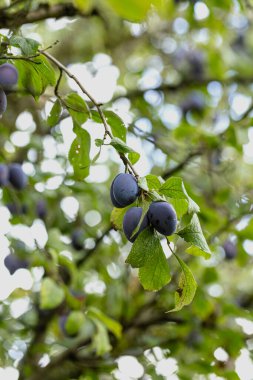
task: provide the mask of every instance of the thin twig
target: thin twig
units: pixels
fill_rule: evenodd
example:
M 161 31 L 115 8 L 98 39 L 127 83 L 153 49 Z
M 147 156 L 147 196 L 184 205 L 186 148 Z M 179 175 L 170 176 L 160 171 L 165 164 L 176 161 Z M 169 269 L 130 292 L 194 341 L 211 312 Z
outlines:
M 94 98 L 85 88 L 76 77 L 76 76 L 71 73 L 63 64 L 50 54 L 44 50 L 38 50 L 41 54 L 45 56 L 52 62 L 61 70 L 66 73 L 69 78 L 73 79 L 81 90 L 90 100 L 94 105 L 98 112 L 105 129 L 105 134 L 109 136 L 112 140 L 114 138 L 113 137 L 112 133 L 111 133 L 104 114 L 100 106 L 100 105 Z M 119 154 L 120 157 L 124 164 L 128 166 L 137 179 L 138 178 L 138 174 L 131 163 L 125 155 L 121 154 Z
M 191 160 L 196 157 L 201 155 L 202 154 L 202 150 L 196 150 L 198 151 L 191 152 L 186 156 L 184 160 L 174 167 L 166 171 L 162 174 L 162 177 L 166 179 L 168 178 L 177 172 L 181 170 L 190 163 Z
M 56 97 L 59 98 L 60 98 L 59 93 L 59 86 L 62 78 L 63 72 L 61 68 L 59 68 L 59 72 L 60 72 L 56 85 L 54 91 Z

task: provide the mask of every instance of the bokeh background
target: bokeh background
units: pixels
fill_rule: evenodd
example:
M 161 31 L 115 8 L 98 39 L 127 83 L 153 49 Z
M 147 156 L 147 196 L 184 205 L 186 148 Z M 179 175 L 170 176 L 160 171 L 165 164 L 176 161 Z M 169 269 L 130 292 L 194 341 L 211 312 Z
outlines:
M 141 177 L 150 173 L 167 178 L 173 175 L 182 177 L 191 196 L 201 206 L 200 221 L 213 255 L 209 260 L 185 254 L 183 242 L 178 241 L 177 252 L 188 263 L 198 283 L 198 290 L 191 305 L 176 313 L 165 313 L 173 307 L 178 267 L 162 239 L 162 244 L 169 259 L 173 276 L 172 282 L 161 291 L 154 293 L 144 291 L 138 281 L 137 272 L 124 263 L 131 246 L 121 232 L 112 230 L 110 219 L 112 208 L 109 192 L 112 179 L 125 169 L 112 147 L 104 146 L 85 181 L 74 181 L 68 154 L 74 135 L 70 117 L 65 117 L 53 128 L 48 126 L 47 119 L 55 99 L 54 89 L 49 86 L 37 102 L 19 86 L 8 94 L 8 108 L 0 121 L 0 157 L 2 163 L 20 162 L 29 179 L 29 185 L 19 193 L 8 186 L 0 191 L 0 379 L 51 380 L 129 379 L 209 380 L 232 379 L 253 380 L 253 266 L 252 172 L 253 156 L 252 92 L 253 66 L 253 4 L 251 0 L 159 1 L 94 1 L 0 1 L 0 41 L 14 33 L 39 41 L 43 47 L 54 45 L 49 51 L 72 72 L 105 110 L 112 110 L 120 116 L 128 128 L 127 143 L 142 156 L 135 166 Z M 67 301 L 56 309 L 45 311 L 40 308 L 41 281 L 47 275 L 56 279 L 65 292 Z M 83 311 L 77 336 L 71 338 L 61 326 L 61 318 L 78 309 Z M 90 120 L 84 123 L 92 138 L 91 157 L 98 152 L 94 139 L 103 138 L 103 126 Z M 10 274 L 3 261 L 11 252 L 27 263 L 27 268 L 21 268 Z M 83 97 L 73 80 L 64 77 L 60 89 L 62 95 L 76 90 Z M 72 237 L 77 230 L 84 249 L 75 250 Z M 57 19 L 50 17 L 52 7 L 62 10 Z M 93 325 L 85 313 L 92 309 Z M 45 211 L 42 216 L 37 209 L 42 203 Z M 42 19 L 32 17 L 40 12 L 46 15 Z M 19 54 L 18 49 L 12 48 L 12 54 Z M 117 337 L 118 328 L 122 328 L 122 334 Z M 99 320 L 93 316 L 101 312 Z

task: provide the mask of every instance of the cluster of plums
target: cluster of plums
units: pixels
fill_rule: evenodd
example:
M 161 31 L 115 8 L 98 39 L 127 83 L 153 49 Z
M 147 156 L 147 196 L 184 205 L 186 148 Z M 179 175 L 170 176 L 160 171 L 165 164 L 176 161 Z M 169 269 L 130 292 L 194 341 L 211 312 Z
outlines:
M 11 90 L 10 89 L 17 84 L 18 78 L 18 74 L 17 70 L 14 65 L 7 63 L 3 63 L 5 64 L 0 65 L 0 115 L 1 115 L 6 111 L 7 105 L 7 99 L 5 91 Z
M 132 242 L 134 242 L 138 235 L 146 228 L 151 225 L 153 227 L 160 233 L 167 236 L 171 235 L 176 231 L 177 221 L 177 215 L 172 205 L 165 201 L 156 201 L 152 202 L 137 232 L 133 236 L 133 233 L 137 227 L 142 217 L 142 207 L 133 207 L 127 210 L 124 216 L 123 223 L 123 230 L 127 239 Z M 112 183 L 110 191 L 111 200 L 114 206 L 118 208 L 123 208 L 131 204 L 136 200 L 140 193 L 140 189 L 134 176 L 128 173 L 121 173 L 115 177 Z
M 0 165 L 0 187 L 8 186 L 10 184 L 17 190 L 21 190 L 25 188 L 27 184 L 27 177 L 23 170 L 21 165 L 17 163 L 13 163 L 9 165 L 1 164 Z

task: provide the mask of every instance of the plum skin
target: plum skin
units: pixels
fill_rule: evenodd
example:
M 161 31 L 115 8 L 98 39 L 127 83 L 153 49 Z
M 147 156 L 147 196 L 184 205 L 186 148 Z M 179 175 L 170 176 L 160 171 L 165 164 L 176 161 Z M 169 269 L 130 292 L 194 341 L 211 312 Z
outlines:
M 237 253 L 237 249 L 235 244 L 231 241 L 230 240 L 226 240 L 223 245 L 224 253 L 225 251 L 225 256 L 226 260 L 232 260 L 236 257 Z
M 18 78 L 18 72 L 15 66 L 11 64 L 7 63 L 5 63 L 0 66 L 0 85 L 4 88 L 8 88 L 17 84 Z
M 0 186 L 6 186 L 8 183 L 8 178 L 9 174 L 7 165 L 3 164 L 0 164 Z
M 36 213 L 39 218 L 43 220 L 46 218 L 47 214 L 47 209 L 46 202 L 42 199 L 38 200 L 38 201 L 36 205 Z
M 112 183 L 110 191 L 111 196 L 111 200 L 114 206 L 118 208 L 123 208 L 133 203 L 136 199 L 139 193 L 139 188 L 136 180 L 132 174 L 126 173 L 119 173 L 115 178 Z
M 172 205 L 167 202 L 163 201 L 156 201 L 158 202 L 153 202 L 150 206 L 147 214 L 148 216 L 149 221 L 156 230 L 160 233 L 166 236 L 172 235 L 176 230 L 177 224 L 177 216 L 175 211 Z
M 25 260 L 20 258 L 14 254 L 10 254 L 5 257 L 4 262 L 5 266 L 8 270 L 11 275 L 13 275 L 18 269 L 22 268 L 27 269 L 28 267 L 28 262 Z
M 146 228 L 148 227 L 149 223 L 148 219 L 147 214 L 145 215 L 143 220 L 138 231 L 132 236 L 132 234 L 135 229 L 138 225 L 142 215 L 142 208 L 140 207 L 132 207 L 125 213 L 123 221 L 123 230 L 127 239 L 131 242 L 133 243 L 141 232 Z
M 9 165 L 9 181 L 15 189 L 20 190 L 24 189 L 26 187 L 27 183 L 27 178 L 25 174 L 22 169 L 21 165 L 17 163 L 14 163 Z
M 1 115 L 6 111 L 7 107 L 7 98 L 5 92 L 4 93 L 3 89 L 0 88 L 0 115 Z
M 116 200 L 114 196 L 113 190 L 113 186 L 115 179 L 114 179 L 111 185 L 110 192 L 110 194 L 111 200 L 114 206 L 118 208 L 122 208 L 122 207 Z
M 80 229 L 76 229 L 72 232 L 71 237 L 71 243 L 73 248 L 78 251 L 82 250 L 84 248 L 83 244 L 84 240 L 84 234 L 82 230 Z

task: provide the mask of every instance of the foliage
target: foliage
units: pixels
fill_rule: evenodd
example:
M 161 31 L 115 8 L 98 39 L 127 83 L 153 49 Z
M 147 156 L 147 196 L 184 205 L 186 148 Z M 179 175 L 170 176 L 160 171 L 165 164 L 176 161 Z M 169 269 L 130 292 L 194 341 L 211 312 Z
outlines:
M 193 1 L 151 0 L 59 1 L 22 0 L 0 2 L 0 64 L 8 62 L 16 67 L 19 76 L 18 85 L 6 90 L 8 105 L 0 120 L 1 142 L 1 168 L 5 171 L 13 163 L 19 163 L 28 177 L 28 185 L 18 191 L 3 180 L 1 187 L 1 219 L 3 223 L 0 240 L 2 262 L 10 252 L 29 263 L 29 270 L 20 269 L 10 277 L 3 266 L 3 274 L 16 285 L 1 296 L 0 361 L 2 367 L 14 366 L 18 368 L 21 380 L 69 379 L 124 378 L 119 362 L 126 354 L 136 357 L 148 378 L 170 378 L 171 362 L 176 363 L 175 374 L 180 379 L 209 379 L 212 374 L 225 379 L 244 379 L 237 364 L 243 352 L 250 355 L 251 344 L 245 326 L 252 324 L 252 268 L 252 119 L 251 80 L 252 76 L 251 5 L 243 1 Z M 177 230 L 170 236 L 163 236 L 150 227 L 143 230 L 131 246 L 123 234 L 122 225 L 125 212 L 134 206 L 143 208 L 142 216 L 133 234 L 137 232 L 153 201 L 165 201 L 173 205 L 177 215 Z M 113 208 L 110 199 L 110 186 L 116 175 L 127 171 L 134 175 L 140 190 L 136 202 L 124 208 Z M 29 287 L 18 283 L 21 273 L 32 283 Z M 17 305 L 26 305 L 23 311 L 16 316 Z M 78 250 L 73 242 L 75 232 L 78 237 Z M 230 256 L 225 249 L 229 246 L 233 252 Z M 44 209 L 38 214 L 40 201 Z

